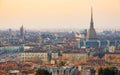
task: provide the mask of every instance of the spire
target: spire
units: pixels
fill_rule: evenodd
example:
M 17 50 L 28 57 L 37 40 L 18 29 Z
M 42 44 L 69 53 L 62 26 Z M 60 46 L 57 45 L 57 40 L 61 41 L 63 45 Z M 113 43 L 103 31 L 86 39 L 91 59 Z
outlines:
M 93 8 L 91 6 L 91 19 L 90 24 L 90 28 L 94 28 L 93 16 Z
M 93 10 L 91 6 L 91 18 L 90 25 L 90 29 L 88 31 L 87 35 L 86 40 L 96 40 L 97 38 L 96 32 L 94 28 L 93 15 Z

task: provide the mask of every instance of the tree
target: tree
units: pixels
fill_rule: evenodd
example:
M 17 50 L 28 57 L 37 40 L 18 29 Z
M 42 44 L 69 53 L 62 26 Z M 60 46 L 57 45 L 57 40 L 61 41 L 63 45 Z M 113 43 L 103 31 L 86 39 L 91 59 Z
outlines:
M 34 75 L 53 75 L 51 74 L 47 71 L 47 70 L 39 68 L 36 72 L 36 74 Z
M 103 68 L 100 68 L 98 71 L 98 75 L 103 75 Z
M 115 67 L 109 67 L 105 68 L 100 68 L 98 71 L 98 75 L 117 75 L 118 71 L 119 70 Z
M 59 67 L 61 67 L 65 65 L 65 61 L 61 61 L 59 64 Z

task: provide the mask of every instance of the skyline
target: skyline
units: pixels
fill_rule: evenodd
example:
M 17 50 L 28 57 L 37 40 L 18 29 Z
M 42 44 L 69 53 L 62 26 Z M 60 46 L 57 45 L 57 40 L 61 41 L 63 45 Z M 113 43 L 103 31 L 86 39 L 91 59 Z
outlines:
M 93 11 L 94 27 L 97 29 L 105 29 L 109 28 L 110 29 L 114 28 L 119 28 L 120 23 L 119 18 L 120 20 L 120 1 L 118 0 L 95 0 L 97 1 L 93 0 L 56 0 L 20 0 L 18 1 L 14 0 L 0 0 L 0 29 L 6 29 L 10 28 L 17 29 L 23 24 L 25 28 L 30 29 L 40 30 L 41 29 L 85 29 L 83 28 L 88 29 L 90 26 L 90 14 L 91 4 L 93 7 Z

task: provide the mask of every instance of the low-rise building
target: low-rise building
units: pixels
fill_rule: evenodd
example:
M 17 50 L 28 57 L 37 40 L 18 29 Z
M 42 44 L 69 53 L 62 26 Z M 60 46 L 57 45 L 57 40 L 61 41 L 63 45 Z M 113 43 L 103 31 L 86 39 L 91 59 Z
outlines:
M 109 54 L 105 54 L 105 60 L 106 62 L 115 63 L 120 63 L 120 53 L 107 53 Z
M 40 61 L 40 60 L 44 62 L 47 61 L 47 52 L 25 52 L 21 53 L 21 61 Z
M 82 60 L 83 59 L 88 57 L 88 53 L 86 52 L 81 52 L 78 51 L 74 52 L 63 52 L 62 57 L 65 58 L 66 58 L 73 62 Z
M 53 59 L 61 58 L 64 59 L 62 58 L 67 59 L 72 62 L 79 61 L 83 59 L 88 57 L 88 53 L 85 51 L 81 51 L 77 50 L 79 51 L 62 51 L 64 52 L 60 51 L 53 52 L 51 51 L 52 52 L 42 51 L 36 51 L 38 52 L 34 51 L 30 52 L 32 51 L 26 51 L 21 53 L 21 61 L 38 61 L 47 62 L 52 60 Z

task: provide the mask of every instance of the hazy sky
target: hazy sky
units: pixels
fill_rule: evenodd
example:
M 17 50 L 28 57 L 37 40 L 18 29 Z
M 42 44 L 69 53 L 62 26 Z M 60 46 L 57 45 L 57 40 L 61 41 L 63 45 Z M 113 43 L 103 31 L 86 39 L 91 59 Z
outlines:
M 103 29 L 104 28 L 120 28 L 120 0 L 0 0 L 0 29 L 9 29 L 7 28 L 19 29 L 19 27 L 23 24 L 26 29 L 38 29 L 36 30 L 45 29 L 57 28 L 59 29 L 66 28 L 70 29 L 75 28 L 80 28 L 78 29 L 85 28 L 89 28 L 90 18 L 90 7 L 92 4 L 94 11 L 94 16 L 95 28 Z

